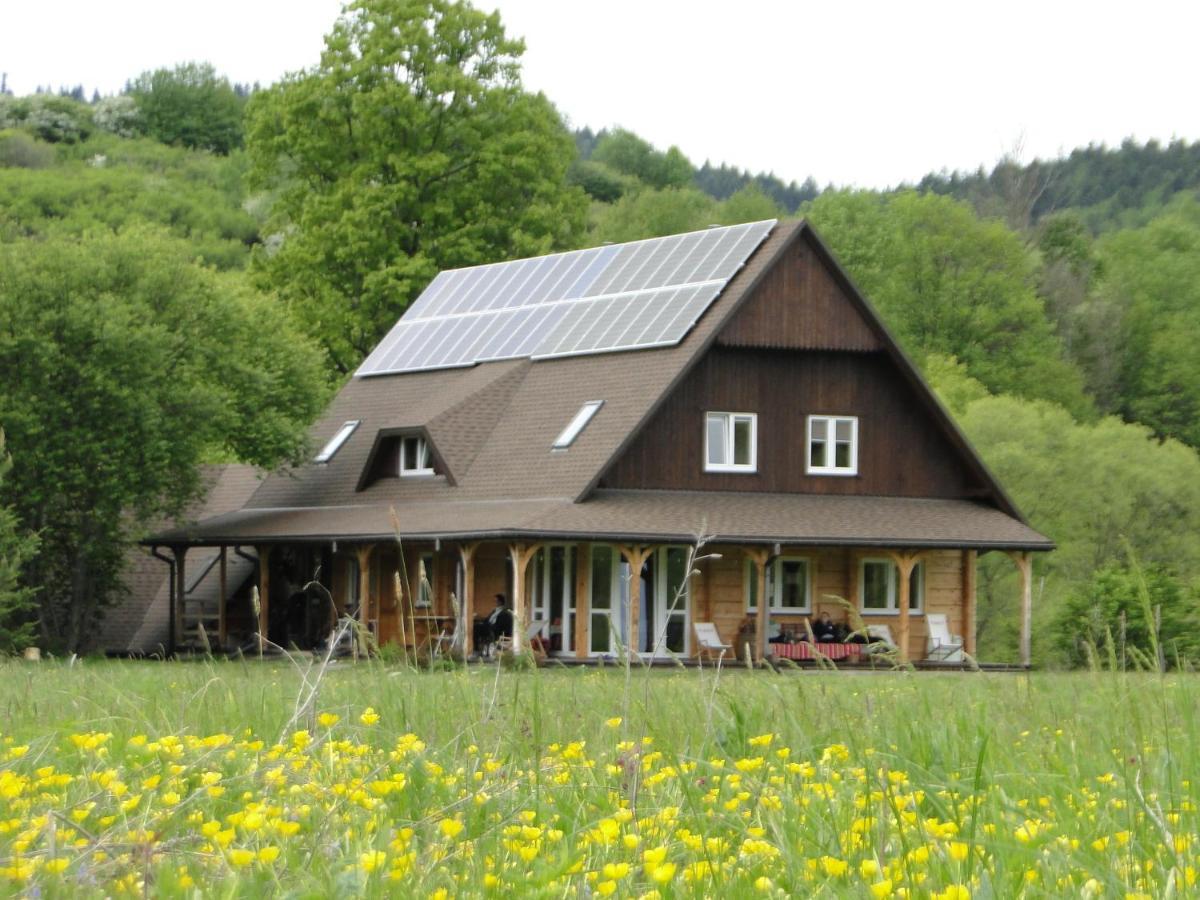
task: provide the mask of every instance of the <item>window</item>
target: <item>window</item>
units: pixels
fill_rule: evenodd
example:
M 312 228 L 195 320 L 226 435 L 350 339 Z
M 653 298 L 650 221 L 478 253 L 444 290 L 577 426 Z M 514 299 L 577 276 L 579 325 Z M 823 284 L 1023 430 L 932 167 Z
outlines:
M 603 404 L 603 401 L 587 401 L 566 427 L 559 435 L 553 445 L 553 449 L 566 449 L 573 443 Z
M 434 474 L 431 457 L 428 444 L 424 437 L 416 436 L 406 436 L 401 439 L 400 448 L 400 475 L 404 477 Z
M 326 463 L 332 458 L 360 424 L 360 420 L 352 420 L 344 423 L 314 459 L 315 463 L 321 464 Z
M 899 595 L 898 588 L 899 570 L 895 563 L 886 559 L 863 559 L 860 565 L 859 590 L 859 602 L 862 613 L 893 614 L 899 611 Z M 910 578 L 910 612 L 918 613 L 923 609 L 924 563 L 919 563 L 913 568 Z
M 705 440 L 705 472 L 756 472 L 756 415 L 748 413 L 732 413 L 710 412 L 706 417 Z
M 769 611 L 784 614 L 803 614 L 811 611 L 810 594 L 810 561 L 801 557 L 777 557 L 768 563 L 766 574 L 766 591 L 770 600 Z M 746 612 L 757 614 L 757 570 L 752 560 L 746 560 Z
M 824 416 L 808 416 L 808 445 L 807 474 L 857 475 L 858 418 L 854 417 Z
M 435 555 L 431 553 L 420 553 L 418 560 L 419 569 L 418 574 L 419 582 L 417 599 L 415 606 L 421 608 L 428 608 L 432 607 L 435 594 Z

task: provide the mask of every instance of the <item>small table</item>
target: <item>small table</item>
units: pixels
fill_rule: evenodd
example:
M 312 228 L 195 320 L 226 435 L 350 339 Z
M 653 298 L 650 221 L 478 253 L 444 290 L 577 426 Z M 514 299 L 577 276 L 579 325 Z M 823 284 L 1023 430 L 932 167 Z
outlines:
M 795 660 L 814 660 L 819 655 L 831 660 L 858 659 L 863 645 L 855 643 L 819 643 L 799 642 L 797 643 L 775 643 L 768 646 L 768 650 L 773 650 L 775 656 Z

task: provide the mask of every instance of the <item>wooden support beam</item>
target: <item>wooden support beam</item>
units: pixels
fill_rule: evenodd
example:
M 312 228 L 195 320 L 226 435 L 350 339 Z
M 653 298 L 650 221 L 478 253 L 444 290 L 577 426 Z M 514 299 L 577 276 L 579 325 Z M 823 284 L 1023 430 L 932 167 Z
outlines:
M 858 551 L 851 550 L 847 552 L 847 595 L 844 599 L 856 610 L 862 610 L 862 603 L 860 595 L 860 581 L 861 557 Z
M 460 614 L 460 626 L 463 630 L 464 639 L 463 644 L 464 657 L 470 657 L 474 651 L 474 637 L 473 633 L 474 617 L 474 571 L 475 555 L 479 546 L 478 542 L 459 543 L 458 548 L 463 574 L 462 595 L 459 599 L 461 607 Z
M 1018 568 L 1021 578 L 1020 637 L 1020 659 L 1021 665 L 1027 667 L 1031 666 L 1032 601 L 1032 554 L 1027 551 L 1010 551 L 1009 555 L 1014 561 Z
M 897 567 L 897 585 L 898 605 L 897 642 L 902 663 L 910 660 L 910 639 L 911 575 L 913 570 L 921 560 L 922 553 L 912 553 L 894 552 L 890 554 Z
M 370 560 L 375 544 L 356 546 L 355 553 L 358 569 L 359 597 L 359 618 L 363 631 L 363 636 L 360 636 L 359 649 L 365 655 L 368 650 L 365 634 L 370 632 L 370 624 L 374 607 L 374 601 L 371 595 Z
M 183 616 L 186 605 L 186 547 L 178 546 L 173 549 L 175 564 L 175 572 L 176 582 L 174 594 L 174 603 L 171 640 L 171 654 L 175 653 L 182 643 L 183 627 Z
M 962 555 L 962 623 L 963 649 L 967 655 L 974 657 L 976 653 L 976 636 L 977 550 L 963 550 Z
M 591 561 L 590 544 L 580 543 L 576 547 L 576 573 L 574 599 L 575 606 L 573 643 L 576 659 L 586 659 L 589 654 L 588 640 L 590 615 Z
M 753 562 L 755 568 L 756 588 L 755 661 L 760 663 L 765 659 L 768 645 L 767 635 L 769 619 L 770 598 L 767 597 L 767 567 L 770 557 L 770 551 L 762 548 L 746 548 L 745 553 L 746 557 Z
M 630 568 L 629 585 L 629 610 L 626 619 L 626 633 L 624 638 L 628 653 L 640 652 L 637 643 L 640 613 L 641 587 L 641 573 L 646 561 L 655 551 L 654 546 L 638 545 L 627 545 L 618 548 Z
M 227 561 L 227 548 L 223 545 L 220 549 L 219 562 L 219 595 L 218 618 L 218 642 L 221 647 L 225 645 L 227 638 L 227 616 L 228 590 Z
M 269 631 L 270 565 L 271 547 L 267 545 L 261 545 L 255 548 L 258 559 L 258 574 L 259 610 L 258 633 L 260 653 L 265 647 L 265 641 L 269 639 Z
M 513 633 L 512 646 L 514 655 L 523 652 L 528 624 L 525 597 L 528 564 L 542 545 L 539 544 L 512 543 L 509 549 L 510 559 L 513 569 Z

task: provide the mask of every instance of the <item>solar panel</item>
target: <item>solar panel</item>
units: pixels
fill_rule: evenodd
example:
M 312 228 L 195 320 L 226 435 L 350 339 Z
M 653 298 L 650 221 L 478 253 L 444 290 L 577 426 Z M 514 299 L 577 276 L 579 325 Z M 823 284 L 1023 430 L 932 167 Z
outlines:
M 776 220 L 764 221 L 439 273 L 358 369 L 356 377 L 474 365 L 479 362 L 526 357 L 538 359 L 676 345 L 682 339 L 772 229 Z

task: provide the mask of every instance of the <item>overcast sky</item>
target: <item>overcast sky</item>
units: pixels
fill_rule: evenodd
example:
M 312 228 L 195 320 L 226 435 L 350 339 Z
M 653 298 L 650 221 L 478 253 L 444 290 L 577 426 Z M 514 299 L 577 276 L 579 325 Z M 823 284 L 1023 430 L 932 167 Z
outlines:
M 811 175 L 821 183 L 880 187 L 917 179 L 929 170 L 987 167 L 1020 142 L 1025 159 L 1057 155 L 1090 142 L 1118 143 L 1123 137 L 1200 139 L 1197 66 L 1200 7 L 1195 1 L 1122 3 L 1009 0 L 1002 2 L 769 2 L 765 0 L 480 0 L 480 8 L 499 7 L 509 33 L 526 37 L 525 85 L 546 92 L 575 126 L 624 125 L 662 147 L 676 143 L 697 165 L 707 159 L 799 180 Z M 0 0 L 0 68 L 18 95 L 43 84 L 82 84 L 109 94 L 142 70 L 189 60 L 209 60 L 233 81 L 270 83 L 285 72 L 315 64 L 325 35 L 341 8 L 340 0 L 34 0 Z

